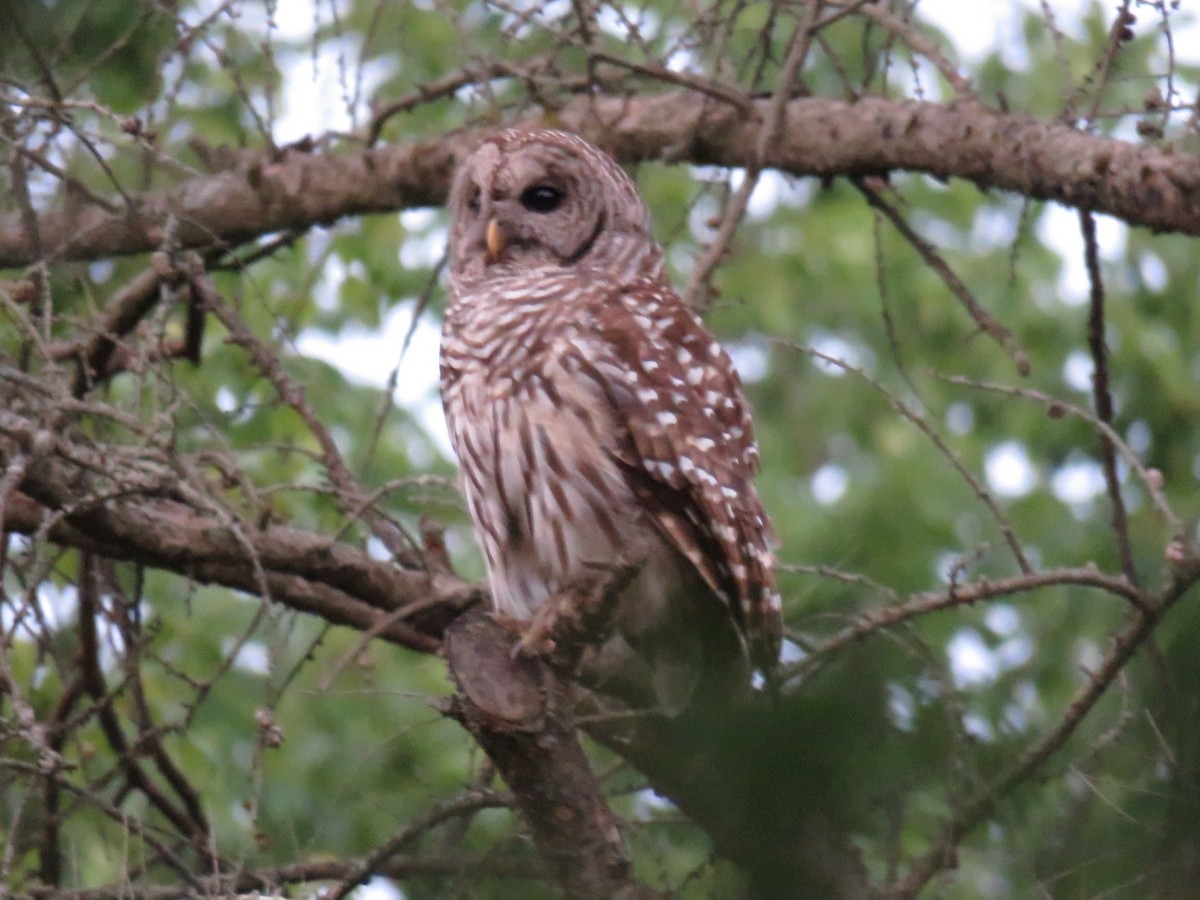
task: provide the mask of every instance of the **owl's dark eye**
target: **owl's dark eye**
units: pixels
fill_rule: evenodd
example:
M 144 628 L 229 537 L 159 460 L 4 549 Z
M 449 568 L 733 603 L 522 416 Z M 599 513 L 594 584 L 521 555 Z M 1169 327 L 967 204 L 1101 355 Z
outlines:
M 478 212 L 480 208 L 481 193 L 478 187 L 473 186 L 470 190 L 468 197 L 467 204 L 468 209 L 472 212 Z
M 525 189 L 519 197 L 519 201 L 525 209 L 538 213 L 550 213 L 559 207 L 565 197 L 565 192 L 558 188 L 547 184 L 536 184 Z

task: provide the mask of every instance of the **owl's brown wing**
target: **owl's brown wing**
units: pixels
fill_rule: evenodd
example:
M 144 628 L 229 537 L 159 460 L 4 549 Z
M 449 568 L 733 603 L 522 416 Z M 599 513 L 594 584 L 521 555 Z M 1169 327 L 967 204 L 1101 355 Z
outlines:
M 751 422 L 739 379 L 728 355 L 674 292 L 661 282 L 645 280 L 623 289 L 594 306 L 586 333 L 581 372 L 597 382 L 612 407 L 619 438 L 614 452 L 650 520 L 693 565 L 730 608 L 733 618 L 747 637 L 754 664 L 769 669 L 778 659 L 781 628 L 779 599 L 774 580 L 773 533 L 753 482 L 758 460 Z

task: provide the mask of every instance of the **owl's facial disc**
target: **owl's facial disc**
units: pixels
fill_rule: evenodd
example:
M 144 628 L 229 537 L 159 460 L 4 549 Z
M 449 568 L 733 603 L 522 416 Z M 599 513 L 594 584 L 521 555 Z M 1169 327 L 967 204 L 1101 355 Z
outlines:
M 456 213 L 452 236 L 451 276 L 461 282 L 547 268 L 601 271 L 620 275 L 659 271 L 661 255 L 649 234 L 649 217 L 630 181 L 612 161 L 579 140 L 563 133 L 506 131 L 483 142 L 461 166 L 451 200 Z
M 497 171 L 491 185 L 490 203 L 485 200 L 487 224 L 484 234 L 488 265 L 499 262 L 536 267 L 548 264 L 562 266 L 573 265 L 585 255 L 604 220 L 604 198 L 593 187 L 581 182 L 555 159 L 541 159 L 536 154 L 511 160 Z

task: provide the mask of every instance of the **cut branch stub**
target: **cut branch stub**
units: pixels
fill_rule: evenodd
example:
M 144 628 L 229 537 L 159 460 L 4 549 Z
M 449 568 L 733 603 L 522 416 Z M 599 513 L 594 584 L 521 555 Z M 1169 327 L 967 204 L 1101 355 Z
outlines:
M 540 724 L 542 711 L 546 705 L 545 685 L 541 666 L 537 661 L 512 653 L 518 637 L 485 615 L 464 615 L 452 624 L 445 634 L 446 654 L 454 681 L 472 711 L 483 715 L 492 727 L 501 727 L 506 723 L 512 726 L 536 729 Z

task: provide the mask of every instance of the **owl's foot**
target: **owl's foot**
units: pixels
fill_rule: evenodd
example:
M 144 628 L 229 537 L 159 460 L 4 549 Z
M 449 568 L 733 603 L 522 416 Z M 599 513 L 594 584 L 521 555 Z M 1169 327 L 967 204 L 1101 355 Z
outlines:
M 612 604 L 616 597 L 630 582 L 640 566 L 619 561 L 615 563 L 585 564 L 589 570 L 567 588 L 550 595 L 524 627 L 522 636 L 513 651 L 513 655 L 536 656 L 553 656 L 561 648 L 576 659 L 584 647 L 603 642 L 612 632 Z
M 540 656 L 553 653 L 557 646 L 554 636 L 557 631 L 560 617 L 566 606 L 563 594 L 555 594 L 548 598 L 528 623 L 524 623 L 522 636 L 513 649 L 513 656 Z

